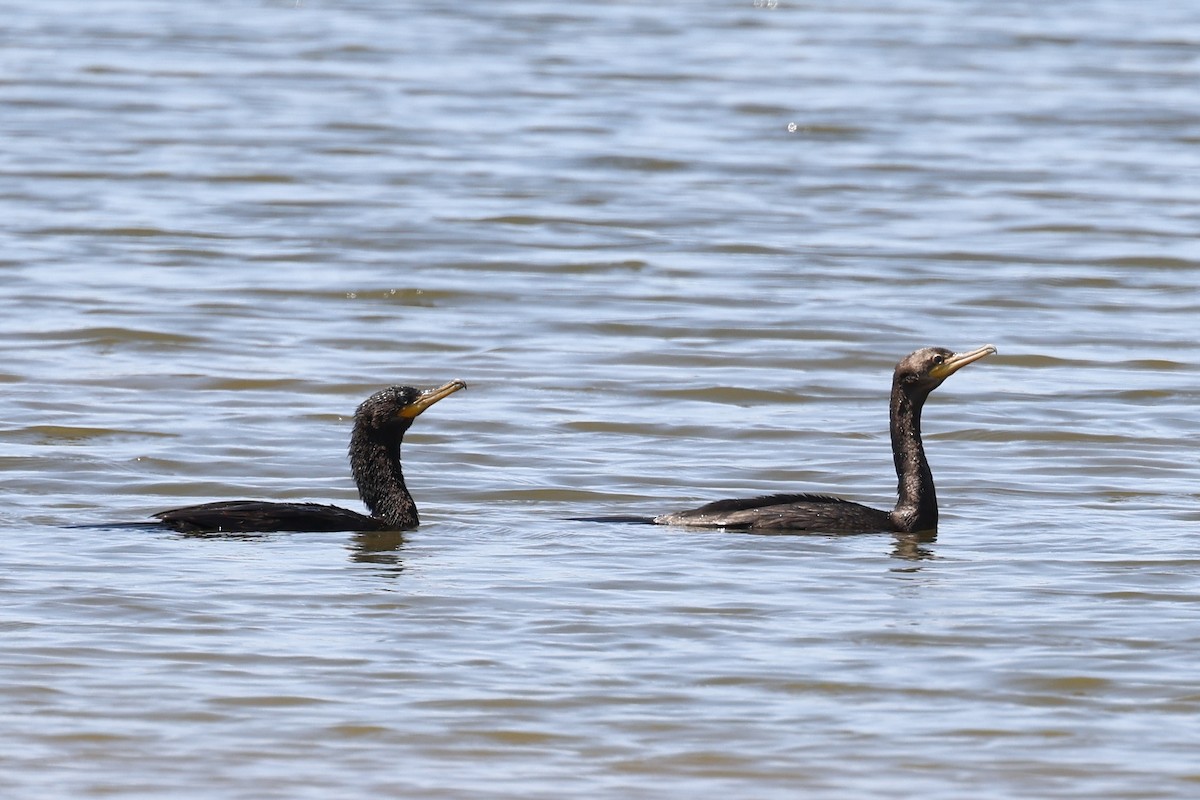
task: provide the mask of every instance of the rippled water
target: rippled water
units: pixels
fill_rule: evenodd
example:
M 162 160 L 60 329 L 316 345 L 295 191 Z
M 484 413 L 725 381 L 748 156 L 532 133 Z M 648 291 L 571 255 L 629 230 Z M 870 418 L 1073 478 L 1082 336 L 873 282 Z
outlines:
M 930 797 L 1190 798 L 1198 790 L 1200 615 L 1198 293 L 1200 11 L 1187 4 L 1053 3 L 494 3 L 138 2 L 5 4 L 0 43 L 1 383 L 3 780 L 7 797 Z M 991 341 L 1001 353 L 954 376 L 927 404 L 925 431 L 943 510 L 938 539 L 748 535 L 565 521 L 574 515 L 659 513 L 726 496 L 811 489 L 885 506 L 894 498 L 886 415 L 891 366 L 916 346 L 973 347 Z M 185 503 L 239 496 L 358 504 L 343 456 L 353 407 L 378 386 L 457 379 L 471 386 L 424 415 L 408 438 L 405 463 L 424 523 L 415 533 L 202 537 L 107 526 Z

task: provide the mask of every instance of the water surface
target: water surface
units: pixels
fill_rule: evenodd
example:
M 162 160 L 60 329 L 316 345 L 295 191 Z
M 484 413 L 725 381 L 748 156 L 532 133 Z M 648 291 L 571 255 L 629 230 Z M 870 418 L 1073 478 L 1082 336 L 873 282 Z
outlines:
M 869 797 L 1191 798 L 1199 785 L 1200 695 L 1193 664 L 1200 637 L 1198 267 L 1200 14 L 1185 4 L 1035 3 L 644 4 L 176 3 L 63 0 L 6 8 L 0 67 L 0 288 L 0 431 L 4 744 L 0 764 L 8 797 L 446 798 Z M 972 348 L 988 341 L 1001 352 L 951 378 L 927 404 L 924 428 L 943 510 L 938 538 L 759 536 L 564 521 L 576 515 L 660 513 L 727 496 L 824 490 L 885 507 L 894 499 L 886 415 L 891 366 L 920 345 Z M 406 441 L 406 469 L 424 521 L 415 533 L 198 537 L 106 526 L 186 503 L 244 497 L 358 504 L 344 457 L 353 408 L 388 383 L 438 384 L 457 377 L 471 386 L 422 417 Z

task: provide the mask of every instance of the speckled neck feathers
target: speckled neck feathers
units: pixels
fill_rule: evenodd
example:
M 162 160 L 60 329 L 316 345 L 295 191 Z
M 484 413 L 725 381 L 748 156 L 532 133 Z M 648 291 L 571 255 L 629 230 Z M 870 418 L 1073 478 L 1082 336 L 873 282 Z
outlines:
M 907 532 L 935 529 L 938 522 L 937 500 L 933 478 L 923 447 L 921 435 L 921 412 L 928 393 L 920 388 L 906 386 L 899 379 L 893 383 L 890 406 L 892 450 L 898 481 L 898 500 L 895 508 L 890 514 L 896 530 Z
M 349 454 L 352 472 L 361 498 L 373 517 L 383 521 L 389 528 L 400 529 L 416 528 L 419 521 L 416 505 L 406 486 L 402 470 L 400 449 L 407 425 L 400 421 L 381 428 L 373 428 L 358 419 L 351 437 Z

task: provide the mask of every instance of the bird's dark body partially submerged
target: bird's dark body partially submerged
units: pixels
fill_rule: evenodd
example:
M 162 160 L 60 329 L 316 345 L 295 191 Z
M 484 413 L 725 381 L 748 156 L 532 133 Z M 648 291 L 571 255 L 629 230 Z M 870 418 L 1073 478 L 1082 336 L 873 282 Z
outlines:
M 381 520 L 336 506 L 311 503 L 290 503 L 259 501 L 218 501 L 158 513 L 153 515 L 164 524 L 183 532 L 308 532 L 331 531 L 374 531 L 388 529 L 387 525 Z
M 930 468 L 924 452 L 920 429 L 921 412 L 928 395 L 956 370 L 997 351 L 993 345 L 986 345 L 968 353 L 956 354 L 944 348 L 926 348 L 916 351 L 900 361 L 894 372 L 890 408 L 891 443 L 898 482 L 898 502 L 891 512 L 873 509 L 856 503 L 823 495 L 783 494 L 746 499 L 722 500 L 694 509 L 655 517 L 652 522 L 670 525 L 762 531 L 805 531 L 831 533 L 915 532 L 936 530 L 938 519 L 936 492 Z
M 874 532 L 892 530 L 889 513 L 839 498 L 815 494 L 778 494 L 753 498 L 720 500 L 705 505 L 693 510 L 664 515 L 654 518 L 654 523 L 695 527 L 715 527 L 763 531 L 817 531 L 830 533 L 845 532 Z
M 361 498 L 371 513 L 367 515 L 331 505 L 258 501 L 218 501 L 161 512 L 154 515 L 163 524 L 183 532 L 264 532 L 408 530 L 418 526 L 419 518 L 416 506 L 404 482 L 400 454 L 404 434 L 417 416 L 434 403 L 465 387 L 465 383 L 456 380 L 437 388 L 424 391 L 405 386 L 393 386 L 375 393 L 357 408 L 349 450 L 351 468 Z

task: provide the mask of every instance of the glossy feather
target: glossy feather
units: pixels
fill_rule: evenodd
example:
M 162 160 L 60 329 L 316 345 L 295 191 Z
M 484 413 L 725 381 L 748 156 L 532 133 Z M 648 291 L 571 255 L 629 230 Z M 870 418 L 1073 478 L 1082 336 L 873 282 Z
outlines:
M 696 509 L 663 515 L 655 518 L 654 523 L 698 527 L 718 527 L 761 531 L 782 530 L 802 532 L 867 532 L 892 530 L 891 518 L 888 513 L 840 498 L 816 494 L 777 494 L 753 498 L 721 500 L 707 504 Z
M 153 516 L 172 528 L 185 532 L 261 532 L 374 531 L 386 528 L 382 521 L 353 511 L 335 506 L 311 503 L 292 503 L 257 501 L 217 501 L 158 513 Z

